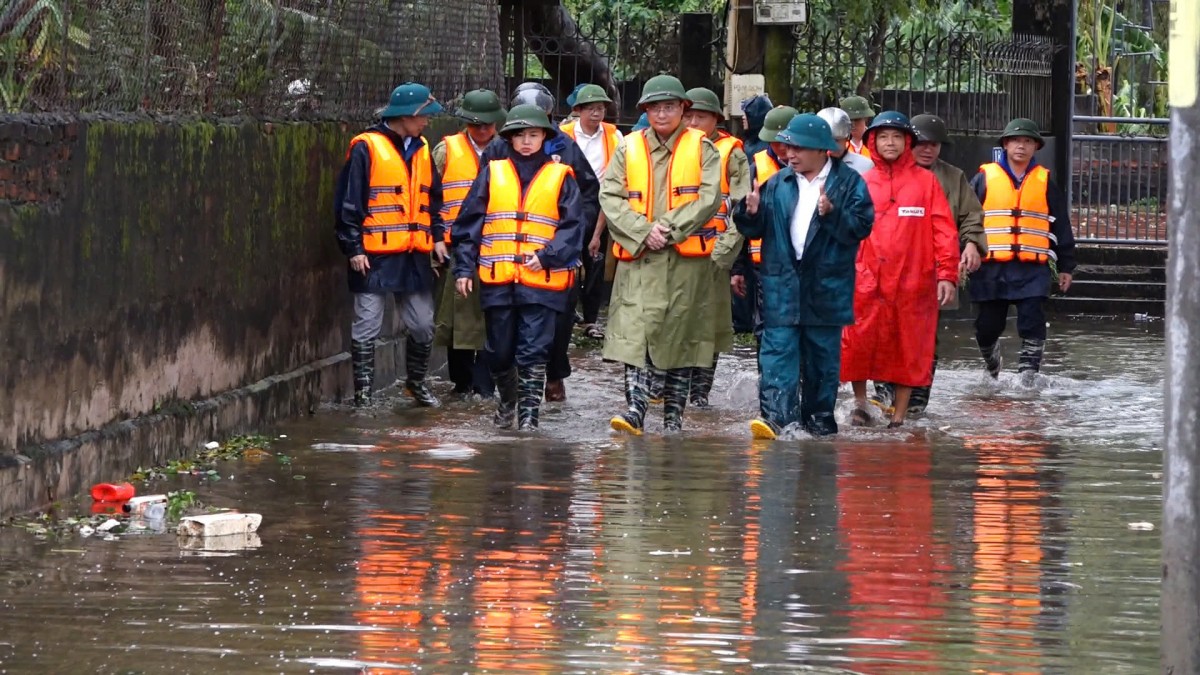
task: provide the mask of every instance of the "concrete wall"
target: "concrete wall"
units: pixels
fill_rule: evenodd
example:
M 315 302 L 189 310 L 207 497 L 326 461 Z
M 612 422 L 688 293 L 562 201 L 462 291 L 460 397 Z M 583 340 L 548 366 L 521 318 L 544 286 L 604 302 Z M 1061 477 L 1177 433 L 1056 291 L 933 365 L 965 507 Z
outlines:
M 118 479 L 137 466 L 184 454 L 208 437 L 265 424 L 279 416 L 305 412 L 320 399 L 346 396 L 351 380 L 343 349 L 348 342 L 349 309 L 344 260 L 333 241 L 332 218 L 334 181 L 357 125 L 116 117 L 0 116 L 0 327 L 0 515 L 76 494 L 95 480 Z M 396 354 L 381 349 L 380 383 L 387 383 Z

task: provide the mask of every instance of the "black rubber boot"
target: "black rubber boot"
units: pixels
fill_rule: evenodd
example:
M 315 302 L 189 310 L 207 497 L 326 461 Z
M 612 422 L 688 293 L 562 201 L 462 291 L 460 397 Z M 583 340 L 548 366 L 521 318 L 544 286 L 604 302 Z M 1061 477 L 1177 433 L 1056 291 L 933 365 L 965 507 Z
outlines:
M 1045 344 L 1045 340 L 1027 339 L 1023 339 L 1019 357 L 1018 370 L 1018 374 L 1025 380 L 1032 380 L 1040 370 L 1040 366 L 1043 358 Z
M 492 372 L 492 377 L 497 393 L 497 408 L 493 420 L 494 425 L 502 429 L 512 429 L 518 396 L 518 377 L 515 369 L 510 369 L 503 372 Z
M 806 431 L 815 437 L 822 437 L 834 435 L 838 433 L 839 429 L 833 414 L 831 413 L 819 413 L 811 416 L 804 426 Z
M 1003 361 L 998 342 L 991 345 L 987 345 L 979 344 L 980 352 L 984 359 L 986 368 L 993 379 L 997 379 L 1003 366 Z
M 538 429 L 539 423 L 539 413 L 546 382 L 546 364 L 541 364 L 518 369 L 518 403 L 517 414 L 520 431 L 534 431 Z
M 373 340 L 363 341 L 351 340 L 352 367 L 354 386 L 354 393 L 353 402 L 356 407 L 368 406 L 371 400 L 373 382 L 375 346 Z
M 710 407 L 709 397 L 714 383 L 717 359 L 714 354 L 713 367 L 697 367 L 691 368 L 691 374 L 689 398 L 691 405 L 700 408 L 706 408 Z
M 682 423 L 684 410 L 688 399 L 688 395 L 691 385 L 692 368 L 678 368 L 665 371 L 663 394 L 664 400 L 664 431 L 668 433 L 680 433 L 683 427 Z
M 426 376 L 432 347 L 432 343 L 420 344 L 409 337 L 406 342 L 406 374 L 405 391 L 420 405 L 426 407 L 437 407 L 440 403 L 426 383 Z

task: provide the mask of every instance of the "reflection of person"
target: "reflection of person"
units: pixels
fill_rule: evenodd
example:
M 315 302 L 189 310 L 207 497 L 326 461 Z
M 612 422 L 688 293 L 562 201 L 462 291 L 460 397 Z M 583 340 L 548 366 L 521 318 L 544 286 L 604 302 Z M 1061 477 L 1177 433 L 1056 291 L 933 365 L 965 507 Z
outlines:
M 479 172 L 454 228 L 456 288 L 461 296 L 468 296 L 478 278 L 480 301 L 485 313 L 488 357 L 500 397 L 494 422 L 503 429 L 511 426 L 515 408 L 521 430 L 537 430 L 556 316 L 563 311 L 574 311 L 567 305 L 575 275 L 573 266 L 582 248 L 583 227 L 579 191 L 569 166 L 555 161 L 544 152 L 545 140 L 560 134 L 543 111 L 533 105 L 516 105 L 509 113 L 500 134 L 513 146 L 509 159 L 493 160 Z
M 742 141 L 717 127 L 725 119 L 718 96 L 713 91 L 703 88 L 695 88 L 686 92 L 692 103 L 685 116 L 685 122 L 689 127 L 704 132 L 720 153 L 722 202 L 718 212 L 709 226 L 717 233 L 710 257 L 712 261 L 712 301 L 714 305 L 714 350 L 712 367 L 692 368 L 689 404 L 699 408 L 708 408 L 719 353 L 729 351 L 733 344 L 731 296 L 729 289 L 730 267 L 742 249 L 743 239 L 729 220 L 729 205 L 742 199 L 749 190 L 749 162 L 742 148 Z
M 430 116 L 443 111 L 426 86 L 409 82 L 396 87 L 381 114 L 381 122 L 351 140 L 348 158 L 338 179 L 335 202 L 339 206 L 336 233 L 339 246 L 350 262 L 349 284 L 354 300 L 354 316 L 351 331 L 351 349 L 356 405 L 366 405 L 370 401 L 374 377 L 374 341 L 382 329 L 386 293 L 392 293 L 407 330 L 405 391 L 422 406 L 434 406 L 439 403 L 425 381 L 434 333 L 433 271 L 431 261 L 434 237 L 442 234 L 442 189 L 440 175 L 432 163 L 428 145 L 421 135 Z
M 837 433 L 834 411 L 839 381 L 842 329 L 853 321 L 855 260 L 861 240 L 870 234 L 875 214 L 863 177 L 841 160 L 827 154 L 836 147 L 828 124 L 814 114 L 797 115 L 776 140 L 785 145 L 789 165 L 759 188 L 758 184 L 733 213 L 738 227 L 745 235 L 762 238 L 763 331 L 759 351 L 761 419 L 751 421 L 751 432 L 757 438 L 775 438 L 784 427 L 798 422 L 811 434 L 819 436 Z
M 914 117 L 912 122 L 916 135 L 916 142 L 913 147 L 913 155 L 917 165 L 933 171 L 947 198 L 957 226 L 961 251 L 960 272 L 973 272 L 979 268 L 982 252 L 986 251 L 987 244 L 982 225 L 982 208 L 964 173 L 956 167 L 940 159 L 941 147 L 950 143 L 944 121 L 934 115 L 925 114 Z M 918 387 L 913 390 L 908 407 L 909 415 L 924 413 L 928 403 L 931 387 Z M 894 387 L 889 383 L 876 382 L 876 394 L 879 405 L 885 409 L 891 405 Z M 938 360 L 936 335 L 932 377 L 935 373 Z
M 1046 339 L 1046 325 L 1043 304 L 1050 294 L 1051 264 L 1057 267 L 1059 288 L 1065 293 L 1069 289 L 1075 267 L 1075 244 L 1069 218 L 1069 208 L 1063 193 L 1051 179 L 1049 171 L 1038 163 L 1033 154 L 1045 145 L 1035 122 L 1027 119 L 1015 119 L 1008 124 L 1001 138 L 1004 151 L 999 163 L 984 164 L 972 181 L 972 186 L 983 205 L 985 230 L 987 234 L 987 255 L 979 270 L 971 274 L 969 288 L 971 300 L 977 304 L 976 338 L 989 374 L 997 378 L 1002 366 L 998 341 L 1005 328 L 1009 306 L 1017 306 L 1017 326 L 1022 342 L 1018 371 L 1029 378 L 1039 372 Z
M 895 406 L 888 428 L 902 426 L 913 387 L 930 385 L 939 306 L 955 299 L 959 254 L 957 230 L 945 194 L 933 173 L 916 165 L 911 149 L 916 136 L 907 117 L 897 112 L 884 112 L 873 120 L 866 139 L 877 167 L 865 176 L 875 209 L 875 223 L 871 234 L 860 247 L 856 266 L 855 321 L 844 332 L 841 380 L 852 382 L 856 403 L 850 422 L 855 425 L 868 424 L 866 380 L 896 383 Z
M 714 349 L 712 334 L 714 304 L 711 300 L 713 234 L 707 227 L 719 209 L 721 199 L 720 154 L 702 132 L 686 128 L 682 119 L 690 101 L 677 77 L 660 75 L 647 80 L 638 104 L 648 116 L 650 128 L 626 137 L 606 173 L 600 195 L 614 243 L 614 254 L 618 261 L 603 354 L 605 358 L 626 364 L 626 412 L 611 419 L 613 430 L 638 435 L 642 433 L 653 371 L 664 376 L 664 429 L 680 432 L 690 384 L 691 368 L 711 366 Z
M 483 317 L 477 291 L 464 298 L 457 295 L 448 251 L 453 223 L 480 168 L 479 157 L 496 134 L 497 124 L 503 123 L 506 114 L 496 93 L 482 89 L 466 93 L 455 115 L 468 123 L 462 132 L 446 137 L 432 150 L 432 159 L 435 167 L 442 177 L 444 202 L 441 215 L 445 224 L 443 237 L 434 243 L 436 257 L 446 271 L 440 273 L 438 281 L 435 344 L 446 347 L 449 376 L 454 385 L 453 395 L 491 398 L 493 387 L 483 350 L 485 343 Z

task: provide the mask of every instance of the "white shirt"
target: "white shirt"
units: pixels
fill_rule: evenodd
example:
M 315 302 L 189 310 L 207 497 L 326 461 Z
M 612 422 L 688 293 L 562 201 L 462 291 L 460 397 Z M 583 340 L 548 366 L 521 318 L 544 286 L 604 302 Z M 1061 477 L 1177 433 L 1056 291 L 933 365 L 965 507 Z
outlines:
M 806 240 L 813 217 L 816 212 L 822 188 L 832 167 L 832 162 L 828 159 L 816 178 L 810 181 L 801 174 L 796 174 L 799 197 L 792 218 L 790 232 L 796 260 L 800 260 L 803 254 Z
M 591 166 L 598 179 L 603 178 L 607 165 L 604 125 L 598 125 L 596 133 L 591 135 L 586 134 L 581 123 L 577 119 L 574 129 L 575 141 Z M 616 133 L 618 143 L 622 140 L 623 136 L 619 130 Z

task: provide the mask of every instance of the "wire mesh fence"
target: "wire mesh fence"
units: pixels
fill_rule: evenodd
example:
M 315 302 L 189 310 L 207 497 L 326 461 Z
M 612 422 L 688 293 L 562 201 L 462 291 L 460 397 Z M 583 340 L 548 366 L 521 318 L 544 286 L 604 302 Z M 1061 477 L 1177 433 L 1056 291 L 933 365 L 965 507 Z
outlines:
M 355 119 L 369 118 L 397 84 L 409 80 L 421 81 L 444 101 L 476 87 L 498 88 L 504 81 L 496 0 L 440 0 L 433 2 L 378 0 L 10 0 L 0 10 L 0 112 L 34 111 L 43 112 L 144 111 L 159 113 Z

